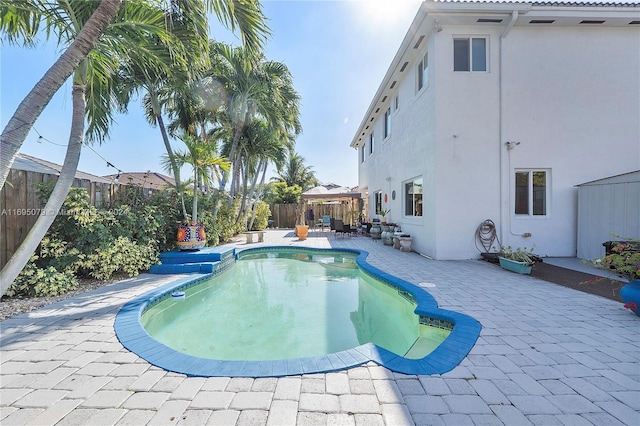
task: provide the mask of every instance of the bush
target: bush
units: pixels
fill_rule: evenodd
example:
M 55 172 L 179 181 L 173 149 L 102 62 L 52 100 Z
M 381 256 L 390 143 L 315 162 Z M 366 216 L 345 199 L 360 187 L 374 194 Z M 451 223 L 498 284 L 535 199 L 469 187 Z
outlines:
M 256 209 L 256 213 L 254 222 L 251 230 L 263 230 L 267 228 L 268 224 L 268 220 L 271 214 L 270 210 L 269 205 L 262 201 L 259 201 Z
M 55 267 L 51 266 L 45 268 L 41 268 L 36 265 L 39 256 L 33 256 L 25 267 L 14 281 L 5 294 L 8 297 L 47 297 L 60 295 L 77 288 L 78 284 L 77 280 L 71 271 L 67 271 L 59 272 Z

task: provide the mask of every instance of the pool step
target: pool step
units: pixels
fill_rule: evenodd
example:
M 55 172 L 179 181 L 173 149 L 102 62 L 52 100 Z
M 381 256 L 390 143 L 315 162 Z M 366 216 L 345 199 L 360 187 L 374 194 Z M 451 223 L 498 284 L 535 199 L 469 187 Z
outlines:
M 195 251 L 174 251 L 162 253 L 159 256 L 161 264 L 151 266 L 149 273 L 156 274 L 172 274 L 195 273 L 211 273 L 226 269 L 232 265 L 235 259 L 235 249 L 227 247 L 213 247 Z

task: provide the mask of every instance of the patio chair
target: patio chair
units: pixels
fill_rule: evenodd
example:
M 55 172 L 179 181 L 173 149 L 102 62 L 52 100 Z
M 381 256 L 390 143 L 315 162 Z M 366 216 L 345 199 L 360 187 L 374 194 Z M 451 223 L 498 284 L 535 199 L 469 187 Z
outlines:
M 336 236 L 340 235 L 344 236 L 345 231 L 345 227 L 343 221 L 340 219 L 335 219 L 334 221 L 334 225 Z
M 322 231 L 324 231 L 326 227 L 326 229 L 331 229 L 330 227 L 331 221 L 331 217 L 328 215 L 323 215 L 322 218 L 321 227 L 322 225 Z

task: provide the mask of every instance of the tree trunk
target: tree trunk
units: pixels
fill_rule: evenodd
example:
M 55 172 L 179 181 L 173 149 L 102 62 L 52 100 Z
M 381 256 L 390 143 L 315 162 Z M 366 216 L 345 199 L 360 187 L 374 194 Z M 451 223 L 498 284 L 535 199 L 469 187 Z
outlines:
M 261 180 L 259 188 L 256 192 L 256 198 L 257 200 L 261 199 L 264 186 L 265 179 L 268 166 L 268 161 L 265 159 L 264 163 Z M 254 202 L 252 209 L 252 214 L 249 226 L 248 228 L 251 229 L 255 220 L 256 212 L 258 203 Z M 256 174 L 259 174 L 259 167 Z
M 163 119 L 160 113 L 154 111 L 156 116 L 156 120 L 160 129 L 165 147 L 168 155 L 172 170 L 176 183 L 176 189 L 178 192 L 180 198 L 183 216 L 184 221 L 186 222 L 188 217 L 184 200 L 184 194 L 181 181 L 180 174 L 180 169 L 177 165 L 175 160 L 175 156 L 170 143 L 166 129 L 164 125 Z M 155 103 L 154 105 L 154 109 L 155 111 Z
M 85 104 L 85 84 L 74 83 L 72 90 L 72 123 L 68 145 L 64 163 L 54 189 L 43 210 L 44 214 L 40 215 L 22 243 L 7 263 L 0 273 L 0 296 L 5 294 L 7 290 L 25 266 L 52 224 L 64 202 L 75 177 L 80 156 L 84 132 Z
M 71 44 L 27 95 L 20 104 L 6 125 L 0 137 L 0 188 L 3 187 L 14 159 L 25 140 L 33 125 L 53 96 L 86 57 L 98 39 L 116 15 L 123 0 L 103 0 L 80 31 L 75 39 Z

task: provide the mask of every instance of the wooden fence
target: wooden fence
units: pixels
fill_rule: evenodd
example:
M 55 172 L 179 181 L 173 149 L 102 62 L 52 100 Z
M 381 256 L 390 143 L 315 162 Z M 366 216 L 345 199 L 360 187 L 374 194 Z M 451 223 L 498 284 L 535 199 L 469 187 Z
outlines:
M 57 180 L 57 176 L 30 171 L 16 170 L 11 169 L 9 173 L 5 184 L 0 193 L 0 270 L 4 266 L 24 239 L 41 214 L 58 214 L 58 212 L 47 212 L 43 210 L 44 206 L 38 199 L 36 183 Z M 95 182 L 84 179 L 74 179 L 73 187 L 85 188 L 88 192 L 91 204 L 97 207 L 110 205 L 117 193 L 130 186 L 122 184 L 115 184 Z
M 298 217 L 306 212 L 300 212 L 300 206 L 297 204 L 270 204 L 271 218 L 270 227 L 279 228 L 294 228 L 296 224 Z M 314 204 L 310 206 L 313 208 L 315 220 L 317 221 L 321 219 L 323 215 L 327 215 L 333 218 L 341 219 L 346 223 L 352 222 L 351 212 L 349 204 Z

